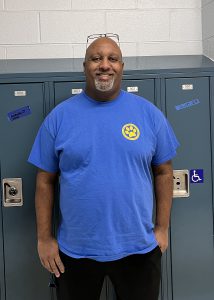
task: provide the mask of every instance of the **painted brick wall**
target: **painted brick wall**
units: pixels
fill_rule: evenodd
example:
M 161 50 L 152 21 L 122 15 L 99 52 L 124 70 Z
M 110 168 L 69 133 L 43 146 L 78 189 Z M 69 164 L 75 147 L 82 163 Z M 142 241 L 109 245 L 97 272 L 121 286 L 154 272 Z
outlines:
M 0 59 L 27 58 L 38 58 L 83 57 L 85 50 L 85 44 L 87 35 L 94 33 L 114 32 L 120 35 L 121 46 L 124 56 L 161 55 L 202 54 L 202 34 L 201 11 L 201 0 L 107 0 L 35 0 L 0 0 Z
M 202 0 L 202 25 L 203 31 L 202 29 L 203 35 L 203 50 L 204 54 L 214 60 L 214 0 Z

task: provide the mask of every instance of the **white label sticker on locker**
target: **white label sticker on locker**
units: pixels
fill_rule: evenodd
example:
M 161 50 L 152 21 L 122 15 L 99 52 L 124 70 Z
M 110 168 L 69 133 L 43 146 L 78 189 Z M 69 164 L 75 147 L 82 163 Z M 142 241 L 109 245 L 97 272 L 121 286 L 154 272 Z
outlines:
M 72 94 L 80 94 L 82 91 L 82 89 L 73 89 L 71 90 Z
M 193 90 L 193 84 L 183 84 L 182 86 L 182 90 Z
M 20 91 L 14 91 L 14 96 L 18 97 L 22 97 L 27 95 L 27 92 L 25 91 L 18 90 Z
M 138 86 L 133 86 L 131 87 L 127 87 L 127 92 L 138 92 Z

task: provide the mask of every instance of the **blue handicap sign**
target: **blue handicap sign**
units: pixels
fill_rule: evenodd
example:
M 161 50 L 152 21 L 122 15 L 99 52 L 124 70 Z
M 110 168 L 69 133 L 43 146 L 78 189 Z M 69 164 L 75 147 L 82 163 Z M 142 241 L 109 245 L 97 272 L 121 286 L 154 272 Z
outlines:
M 204 183 L 204 174 L 203 169 L 192 169 L 194 170 L 190 170 L 190 183 Z

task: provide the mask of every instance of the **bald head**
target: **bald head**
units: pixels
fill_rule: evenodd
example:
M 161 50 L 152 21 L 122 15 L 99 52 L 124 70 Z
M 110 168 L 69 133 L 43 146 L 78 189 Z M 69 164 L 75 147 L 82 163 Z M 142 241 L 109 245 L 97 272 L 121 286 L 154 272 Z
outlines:
M 95 51 L 100 48 L 110 47 L 112 50 L 113 51 L 119 56 L 121 61 L 122 61 L 122 53 L 118 45 L 115 41 L 110 38 L 106 37 L 101 37 L 92 42 L 89 46 L 86 51 L 85 57 L 85 61 L 87 61 L 89 59 L 90 55 L 94 53 L 94 51 Z

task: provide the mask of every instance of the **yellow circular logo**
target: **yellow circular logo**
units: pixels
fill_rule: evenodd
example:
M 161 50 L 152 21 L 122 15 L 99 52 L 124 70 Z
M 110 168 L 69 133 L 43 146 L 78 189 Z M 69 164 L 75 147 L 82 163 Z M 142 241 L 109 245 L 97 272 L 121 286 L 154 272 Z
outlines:
M 129 140 L 137 140 L 139 138 L 140 134 L 140 132 L 137 126 L 133 124 L 129 123 L 130 124 L 125 124 L 122 129 L 122 133 L 125 138 Z

